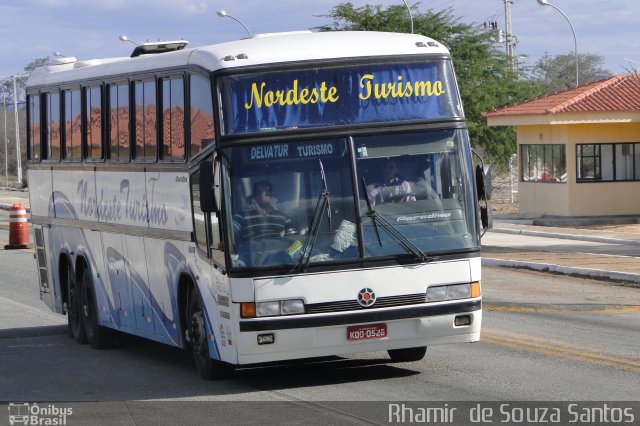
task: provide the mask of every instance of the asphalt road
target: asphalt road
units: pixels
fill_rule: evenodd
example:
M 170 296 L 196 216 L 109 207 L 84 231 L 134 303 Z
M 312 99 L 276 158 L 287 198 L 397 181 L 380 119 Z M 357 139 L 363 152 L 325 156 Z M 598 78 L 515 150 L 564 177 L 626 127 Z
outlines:
M 374 403 L 367 415 L 360 412 L 361 405 L 350 411 L 338 404 L 345 401 L 621 401 L 640 401 L 640 289 L 617 286 L 604 282 L 511 269 L 483 268 L 484 321 L 481 343 L 430 347 L 422 362 L 391 364 L 385 352 L 237 370 L 232 378 L 216 382 L 201 381 L 185 352 L 151 342 L 133 341 L 121 347 L 99 351 L 78 344 L 60 332 L 64 327 L 45 328 L 44 336 L 20 337 L 5 331 L 10 327 L 65 325 L 65 317 L 49 314 L 45 305 L 39 301 L 33 253 L 27 250 L 7 251 L 0 250 L 0 402 L 51 401 L 61 404 L 80 401 L 92 402 L 76 407 L 75 415 L 68 424 L 125 424 L 170 424 L 178 418 L 185 424 L 197 424 L 205 414 L 212 423 L 299 424 L 387 423 L 386 418 L 370 418 L 382 405 Z M 193 405 L 194 401 L 259 401 L 252 405 Z M 228 418 L 210 417 L 209 409 L 219 416 L 222 410 L 234 411 Z M 138 404 L 131 401 L 164 401 L 156 404 Z M 6 232 L 0 230 L 0 243 L 6 241 Z M 0 425 L 8 419 L 0 410 Z

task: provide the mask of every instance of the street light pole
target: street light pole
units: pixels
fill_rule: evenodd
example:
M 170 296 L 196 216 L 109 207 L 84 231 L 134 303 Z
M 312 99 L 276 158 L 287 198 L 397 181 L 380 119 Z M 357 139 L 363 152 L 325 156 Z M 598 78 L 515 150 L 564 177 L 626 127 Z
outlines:
M 17 100 L 17 80 L 15 75 L 13 76 L 14 96 L 14 103 L 15 121 L 16 143 L 17 178 L 19 187 L 23 186 L 22 185 L 22 177 L 21 154 L 20 148 L 19 127 L 19 116 Z
M 404 3 L 408 11 L 410 22 L 411 34 L 415 33 L 414 32 L 414 26 L 412 13 L 410 8 L 406 0 L 403 0 Z
M 243 22 L 231 15 L 226 12 L 227 11 L 222 10 L 218 10 L 217 13 L 218 17 L 223 18 L 227 17 L 237 22 L 244 27 L 244 29 L 248 32 L 249 36 L 253 36 L 253 34 L 250 30 Z
M 8 147 L 7 130 L 6 125 L 7 127 L 7 113 L 6 96 L 6 92 L 3 84 L 0 84 L 0 88 L 2 89 L 3 95 L 4 120 L 4 133 L 5 155 L 5 171 L 6 187 L 10 186 L 9 185 L 8 180 Z
M 16 151 L 17 156 L 16 160 L 17 170 L 17 181 L 20 186 L 22 183 L 22 173 L 20 141 L 20 136 L 19 132 L 20 130 L 19 117 L 18 102 L 17 79 L 20 78 L 28 77 L 30 73 L 25 73 L 21 74 L 17 74 L 12 76 L 0 76 L 0 81 L 8 81 L 13 80 L 13 98 L 15 118 L 15 129 Z M 7 150 L 8 141 L 5 136 L 5 153 Z M 4 98 L 6 98 L 6 94 L 3 87 Z M 5 102 L 5 113 L 6 111 L 6 100 Z M 8 170 L 7 165 L 4 169 Z M 4 158 L 7 158 L 6 153 Z M 6 125 L 5 130 L 6 132 Z
M 578 54 L 577 39 L 575 31 L 573 26 L 571 22 L 565 13 L 560 9 L 554 5 L 548 2 L 548 0 L 537 0 L 538 4 L 542 6 L 549 6 L 561 13 L 568 23 L 571 29 L 574 39 L 575 66 L 576 70 L 576 88 L 579 84 L 579 67 Z

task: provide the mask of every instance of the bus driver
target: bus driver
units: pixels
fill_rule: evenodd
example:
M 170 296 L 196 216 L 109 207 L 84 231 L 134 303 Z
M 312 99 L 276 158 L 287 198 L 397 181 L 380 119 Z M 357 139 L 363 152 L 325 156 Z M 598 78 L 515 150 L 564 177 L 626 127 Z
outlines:
M 252 194 L 249 198 L 249 204 L 243 215 L 237 214 L 234 217 L 233 224 L 234 230 L 240 237 L 240 241 L 249 239 L 264 238 L 279 238 L 284 236 L 286 231 L 290 225 L 290 219 L 277 209 L 272 203 L 272 186 L 270 182 L 266 181 L 259 181 L 254 184 Z
M 394 159 L 388 159 L 384 166 L 385 177 L 382 185 L 376 185 L 372 189 L 368 189 L 368 195 L 373 205 L 374 204 L 387 203 L 406 202 L 417 201 L 410 182 L 402 178 L 399 174 L 397 164 Z

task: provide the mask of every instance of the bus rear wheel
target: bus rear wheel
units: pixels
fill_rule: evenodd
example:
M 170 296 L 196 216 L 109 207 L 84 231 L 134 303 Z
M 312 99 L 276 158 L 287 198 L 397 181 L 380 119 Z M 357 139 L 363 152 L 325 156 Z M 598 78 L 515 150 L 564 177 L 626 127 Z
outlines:
M 392 361 L 397 362 L 414 362 L 423 359 L 426 353 L 427 347 L 417 347 L 413 348 L 409 348 L 390 350 L 387 351 Z
M 74 272 L 70 264 L 67 264 L 67 304 L 66 308 L 67 312 L 68 328 L 68 333 L 70 337 L 75 339 L 79 343 L 87 343 L 86 334 L 83 325 L 82 318 L 80 313 L 81 303 L 81 286 L 77 283 Z
M 233 371 L 233 367 L 230 364 L 214 360 L 210 357 L 204 311 L 201 306 L 200 300 L 197 289 L 194 288 L 190 295 L 189 302 L 188 319 L 189 323 L 188 334 L 191 350 L 196 368 L 201 377 L 206 380 L 215 380 L 229 377 Z
M 81 296 L 81 307 L 80 314 L 86 338 L 91 347 L 95 349 L 102 349 L 112 346 L 113 342 L 113 336 L 111 332 L 108 328 L 99 325 L 99 313 L 97 307 L 97 302 L 95 288 L 89 267 L 84 267 L 82 275 Z

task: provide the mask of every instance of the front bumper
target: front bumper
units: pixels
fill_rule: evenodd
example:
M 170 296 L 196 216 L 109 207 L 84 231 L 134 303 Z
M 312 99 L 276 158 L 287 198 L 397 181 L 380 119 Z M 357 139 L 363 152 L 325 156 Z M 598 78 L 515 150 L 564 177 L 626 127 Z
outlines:
M 288 317 L 263 318 L 239 321 L 238 364 L 246 364 L 364 352 L 379 351 L 451 343 L 474 342 L 479 340 L 482 315 L 480 298 L 467 300 L 438 303 L 428 303 L 398 308 L 387 308 L 327 314 L 299 315 Z M 347 327 L 355 325 L 375 324 L 384 322 L 387 326 L 387 336 L 383 338 L 347 341 Z M 465 326 L 454 326 L 455 318 L 461 315 L 470 315 L 470 324 Z M 258 345 L 258 335 L 274 334 L 274 343 Z

